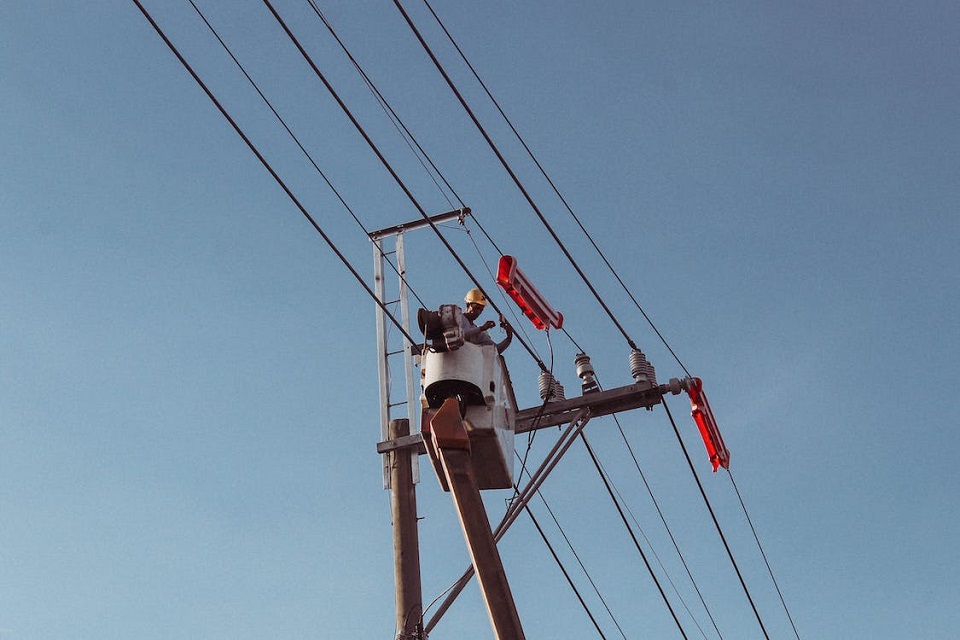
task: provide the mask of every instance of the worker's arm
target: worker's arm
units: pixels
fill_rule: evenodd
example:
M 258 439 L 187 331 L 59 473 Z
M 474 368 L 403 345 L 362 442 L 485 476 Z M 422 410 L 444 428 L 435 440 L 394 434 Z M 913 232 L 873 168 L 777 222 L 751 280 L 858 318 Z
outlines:
M 505 329 L 507 335 L 505 339 L 499 343 L 497 345 L 498 354 L 502 354 L 510 344 L 513 338 L 514 332 L 511 326 L 501 314 L 501 327 Z
M 486 335 L 486 331 L 494 327 L 496 323 L 492 321 L 488 321 L 479 327 L 475 326 L 465 316 L 461 316 L 461 326 L 463 330 L 464 339 L 475 344 L 494 344 L 492 340 Z

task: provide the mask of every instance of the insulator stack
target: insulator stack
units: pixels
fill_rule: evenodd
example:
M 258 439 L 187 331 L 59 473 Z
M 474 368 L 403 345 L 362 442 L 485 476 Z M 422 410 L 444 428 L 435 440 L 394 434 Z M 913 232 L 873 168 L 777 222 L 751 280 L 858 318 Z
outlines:
M 561 401 L 565 400 L 565 391 L 563 386 L 558 380 L 554 379 L 553 384 L 551 395 L 552 395 L 551 400 L 554 401 Z
M 539 393 L 542 400 L 551 402 L 560 401 L 565 399 L 563 386 L 559 382 L 550 372 L 545 371 L 541 371 L 538 378 Z
M 577 369 L 577 374 L 582 382 L 582 393 L 585 394 L 599 391 L 599 386 L 595 376 L 595 370 L 590 362 L 590 358 L 584 353 L 580 353 L 575 358 L 575 362 Z
M 652 386 L 657 386 L 655 367 L 646 359 L 646 357 L 640 349 L 633 349 L 630 354 L 630 360 L 631 374 L 638 384 L 646 383 Z

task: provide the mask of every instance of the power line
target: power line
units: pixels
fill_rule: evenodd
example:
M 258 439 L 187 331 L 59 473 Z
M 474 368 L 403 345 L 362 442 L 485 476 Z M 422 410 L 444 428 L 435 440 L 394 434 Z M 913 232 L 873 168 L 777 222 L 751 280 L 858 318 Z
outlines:
M 373 292 L 356 270 L 279 175 L 212 92 L 146 9 L 138 0 L 132 0 L 159 36 L 185 69 L 213 103 L 258 160 L 311 225 L 373 300 L 412 344 L 418 344 Z
M 646 533 L 638 518 L 630 508 L 615 482 L 611 478 L 610 482 L 618 498 L 623 504 L 626 511 L 644 539 L 647 543 L 654 557 L 684 608 L 690 616 L 700 632 L 701 636 L 706 640 L 706 635 L 702 627 L 679 590 L 677 586 Z M 610 477 L 604 468 L 604 474 Z M 681 562 L 683 560 L 681 553 Z
M 434 173 L 441 181 L 463 208 L 465 204 L 449 181 L 391 105 L 387 99 L 365 71 L 340 37 L 329 20 L 318 7 L 315 0 L 308 0 L 312 9 L 339 46 L 383 109 L 414 153 L 421 165 L 437 186 L 442 195 L 446 198 L 446 193 L 434 177 Z M 499 254 L 503 256 L 503 252 L 474 213 L 472 218 L 479 229 Z M 496 277 L 483 260 L 483 255 L 473 238 L 466 223 L 462 221 L 462 225 L 492 280 L 496 281 Z M 516 323 L 514 328 L 519 330 L 525 338 L 529 339 L 521 324 L 513 307 L 506 303 Z M 541 358 L 534 348 L 536 358 Z M 500 296 L 506 301 L 502 291 Z M 448 203 L 452 204 L 447 197 Z
M 683 370 L 687 376 L 691 375 L 682 362 L 617 272 L 604 253 L 587 230 L 579 217 L 574 211 L 521 135 L 479 75 L 428 0 L 422 0 L 440 27 L 515 136 L 559 199 L 578 225 L 600 257 L 638 309 L 661 341 Z
M 609 481 L 584 433 L 580 432 L 580 437 L 606 489 L 609 496 L 626 528 L 650 575 L 684 640 L 689 640 L 660 582 L 656 576 L 648 559 L 627 520 L 622 508 L 613 491 Z
M 616 414 L 614 414 L 613 418 L 630 455 L 633 460 L 639 475 L 650 497 L 683 566 L 718 636 L 722 639 L 722 635 L 714 618 L 694 577 L 674 535 L 666 520 L 665 516 L 641 468 L 632 446 L 630 444 Z
M 630 348 L 637 349 L 636 345 L 590 281 L 538 207 L 487 132 L 465 100 L 398 0 L 393 0 L 396 6 L 421 45 L 456 97 L 465 111 L 512 180 L 563 253 L 608 316 L 626 340 Z
M 797 640 L 801 640 L 792 616 L 788 608 L 781 590 L 770 565 L 750 516 L 747 510 L 740 492 L 732 473 L 727 469 L 728 475 L 733 486 L 741 506 L 754 537 L 769 574 L 778 594 L 782 605 L 792 627 Z
M 190 4 L 207 27 L 253 88 L 283 127 L 352 218 L 368 237 L 369 231 L 343 197 L 339 191 L 332 183 L 313 157 L 261 89 L 204 14 L 193 0 L 189 0 Z M 403 280 L 407 287 L 423 307 L 425 304 L 417 293 L 381 248 L 380 253 L 398 276 Z
M 409 147 L 448 203 L 452 208 L 456 208 L 435 178 L 438 177 L 460 205 L 460 209 L 466 206 L 454 188 L 439 169 L 413 134 L 396 112 L 341 39 L 331 23 L 319 8 L 314 0 L 308 0 L 312 9 L 345 54 L 384 111 L 391 120 Z
M 623 638 L 627 640 L 622 628 L 586 567 L 560 523 L 556 515 L 543 494 L 538 488 L 535 492 L 540 499 L 567 545 L 606 611 Z M 520 460 L 521 468 L 521 474 L 525 472 L 529 478 L 533 479 L 526 466 L 526 461 L 532 439 L 528 441 L 528 446 L 523 458 L 515 451 L 516 457 Z M 523 503 L 531 517 L 546 542 L 546 538 L 529 509 L 529 503 Z M 514 485 L 515 493 L 513 499 L 516 499 L 520 492 L 519 487 Z M 532 437 L 538 431 L 532 430 L 528 435 Z M 554 556 L 559 564 L 559 559 Z M 547 406 L 545 401 L 543 407 Z
M 262 0 L 284 32 L 307 63 L 357 131 L 411 203 L 428 224 L 461 268 L 482 292 L 484 287 L 473 274 L 430 217 L 426 211 L 390 164 L 348 107 L 284 20 L 269 0 Z M 518 337 L 518 341 L 543 370 L 545 366 L 525 341 Z M 499 312 L 501 311 L 491 300 L 490 305 Z
M 596 619 L 590 610 L 568 572 L 551 544 L 547 538 L 545 533 L 531 510 L 528 503 L 524 503 L 524 508 L 551 554 L 584 610 L 587 614 L 600 636 L 606 640 L 606 636 L 603 633 Z M 514 485 L 515 491 L 519 494 L 519 487 Z
M 664 396 L 662 403 L 692 474 L 700 491 L 702 497 L 715 526 L 753 612 L 760 626 L 764 636 L 768 640 L 770 638 L 738 565 L 734 557 L 697 473 L 671 413 Z

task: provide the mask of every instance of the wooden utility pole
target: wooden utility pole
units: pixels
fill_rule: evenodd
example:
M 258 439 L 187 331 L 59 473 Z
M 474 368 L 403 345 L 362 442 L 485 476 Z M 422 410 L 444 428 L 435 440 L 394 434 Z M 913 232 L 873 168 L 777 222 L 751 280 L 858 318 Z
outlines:
M 413 478 L 410 449 L 394 449 L 389 454 L 391 473 L 391 501 L 394 541 L 397 640 L 421 640 L 422 616 L 423 612 L 417 519 L 416 492 Z M 389 422 L 389 436 L 391 440 L 396 440 L 410 435 L 409 419 L 396 419 Z

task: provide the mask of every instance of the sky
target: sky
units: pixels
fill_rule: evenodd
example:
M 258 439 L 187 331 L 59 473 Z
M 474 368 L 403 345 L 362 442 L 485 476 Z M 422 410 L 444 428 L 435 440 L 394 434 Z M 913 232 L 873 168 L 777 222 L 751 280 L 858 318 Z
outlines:
M 702 378 L 731 456 L 730 474 L 712 472 L 683 395 L 666 401 L 770 638 L 953 639 L 960 624 L 960 481 L 955 397 L 960 349 L 960 221 L 960 6 L 953 2 L 534 2 L 436 3 L 435 10 L 635 299 L 631 300 L 511 133 L 422 4 L 403 3 L 509 165 L 613 314 L 666 380 L 689 372 Z M 0 627 L 1 640 L 394 637 L 393 560 L 389 494 L 382 488 L 375 310 L 372 300 L 173 56 L 133 3 L 35 1 L 0 4 Z M 435 185 L 305 1 L 283 0 L 275 4 L 408 190 L 405 195 L 260 2 L 196 2 L 358 218 L 356 222 L 262 102 L 187 2 L 143 3 L 367 285 L 373 286 L 373 253 L 366 232 L 467 205 L 475 216 L 442 233 L 488 292 L 499 253 L 510 254 L 564 318 L 568 334 L 539 332 L 522 318 L 512 322 L 572 395 L 578 394 L 573 356 L 584 348 L 606 389 L 631 384 L 628 343 L 551 237 L 389 1 L 320 3 L 333 28 L 457 193 Z M 688 638 L 763 638 L 663 407 L 590 421 L 585 433 L 637 523 L 636 533 Z M 607 638 L 682 638 L 583 447 L 577 443 L 542 487 L 563 535 L 538 500 L 532 507 Z M 599 637 L 529 519 L 522 517 L 499 546 L 527 638 Z M 447 588 L 469 562 L 450 498 L 423 463 L 417 497 L 425 605 Z M 426 309 L 459 301 L 472 282 L 431 230 L 405 234 L 407 280 Z M 431 634 L 434 639 L 492 637 L 480 593 L 471 585 Z M 516 342 L 506 354 L 520 407 L 538 405 L 535 359 Z M 559 433 L 548 428 L 529 444 L 531 461 L 541 460 Z M 798 633 L 791 626 L 750 529 L 752 521 Z M 669 538 L 672 533 L 716 624 L 714 629 Z M 489 517 L 498 521 L 511 492 L 485 495 Z M 581 571 L 563 536 L 583 562 L 606 607 Z

